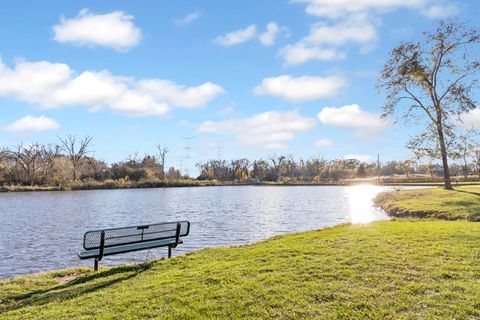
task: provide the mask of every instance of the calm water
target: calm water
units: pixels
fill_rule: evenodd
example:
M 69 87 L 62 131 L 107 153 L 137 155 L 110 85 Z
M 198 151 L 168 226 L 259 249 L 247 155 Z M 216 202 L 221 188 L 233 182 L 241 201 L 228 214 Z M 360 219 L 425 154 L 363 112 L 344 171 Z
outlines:
M 379 192 L 392 189 L 387 187 L 369 186 L 336 187 L 314 186 L 280 187 L 243 186 L 239 187 L 217 187 L 116 190 L 61 192 L 0 193 L 0 278 L 85 264 L 92 265 L 94 261 L 80 261 L 75 254 L 81 249 L 83 233 L 87 230 L 186 219 L 192 223 L 190 236 L 184 239 L 185 243 L 174 250 L 174 255 L 209 247 L 250 243 L 278 234 L 290 232 L 315 229 L 347 222 L 362 223 L 386 218 L 385 214 L 372 208 L 371 203 L 373 197 Z M 165 256 L 167 248 L 151 250 L 104 258 L 102 264 L 107 265 L 130 262 L 137 262 Z

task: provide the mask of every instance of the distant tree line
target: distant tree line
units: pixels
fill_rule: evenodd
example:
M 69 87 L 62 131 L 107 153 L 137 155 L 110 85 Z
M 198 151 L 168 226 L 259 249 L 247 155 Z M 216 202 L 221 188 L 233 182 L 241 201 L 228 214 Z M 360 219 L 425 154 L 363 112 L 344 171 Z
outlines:
M 109 165 L 105 162 L 97 159 L 93 156 L 93 152 L 90 148 L 92 137 L 87 136 L 80 140 L 72 134 L 64 138 L 59 138 L 59 143 L 44 145 L 38 143 L 28 144 L 20 144 L 10 148 L 4 148 L 0 150 L 0 184 L 7 185 L 19 185 L 28 186 L 39 185 L 60 186 L 81 183 L 87 181 L 97 181 L 102 182 L 110 180 L 131 180 L 135 181 L 160 179 L 180 179 L 180 172 L 174 168 L 166 170 L 165 163 L 168 147 L 157 145 L 158 155 L 146 155 L 139 157 L 137 152 L 129 155 L 126 160 Z
M 389 161 L 384 163 L 372 162 L 363 162 L 356 159 L 338 159 L 328 160 L 320 156 L 297 160 L 291 155 L 278 155 L 274 154 L 264 159 L 251 161 L 245 158 L 234 160 L 211 160 L 197 164 L 200 174 L 197 179 L 202 180 L 237 181 L 280 182 L 313 182 L 317 183 L 328 182 L 335 182 L 352 179 L 371 178 L 378 178 L 385 180 L 398 176 L 404 177 L 406 181 L 421 178 L 426 181 L 438 179 L 444 174 L 442 165 L 433 161 L 426 163 L 417 160 Z M 480 178 L 480 153 L 468 152 L 463 158 L 458 157 L 459 162 L 454 162 L 450 167 L 450 173 L 454 176 L 459 176 L 465 180 L 475 180 Z
M 165 168 L 168 152 L 168 147 L 158 144 L 156 154 L 145 154 L 141 156 L 136 152 L 132 153 L 123 161 L 110 164 L 95 158 L 91 147 L 92 137 L 88 136 L 80 139 L 72 135 L 58 139 L 58 143 L 45 145 L 37 143 L 29 144 L 21 144 L 0 150 L 0 185 L 35 186 L 64 186 L 94 183 L 107 183 L 114 187 L 139 184 L 146 182 L 165 181 L 194 180 L 185 176 L 175 167 Z M 321 156 L 314 156 L 307 159 L 297 159 L 291 154 L 282 155 L 272 154 L 264 159 L 250 160 L 245 158 L 230 160 L 211 160 L 197 163 L 199 175 L 195 180 L 208 181 L 235 182 L 325 183 L 364 178 L 371 179 L 377 178 L 387 181 L 396 177 L 401 177 L 406 181 L 421 178 L 425 180 L 438 180 L 443 174 L 443 167 L 434 157 L 419 151 L 416 146 L 411 149 L 418 158 L 414 160 L 379 162 L 364 162 L 354 159 L 326 159 Z M 466 180 L 480 178 L 480 147 L 466 136 L 458 140 L 450 156 L 455 161 L 449 166 L 450 174 Z

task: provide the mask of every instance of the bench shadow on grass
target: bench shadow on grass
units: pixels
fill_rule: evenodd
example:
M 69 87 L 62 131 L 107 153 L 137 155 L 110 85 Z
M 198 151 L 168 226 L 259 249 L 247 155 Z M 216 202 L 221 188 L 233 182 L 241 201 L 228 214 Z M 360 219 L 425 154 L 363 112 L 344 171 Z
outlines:
M 126 266 L 112 268 L 102 272 L 93 273 L 88 275 L 79 277 L 63 284 L 55 286 L 45 290 L 37 290 L 7 298 L 7 302 L 3 307 L 0 303 L 0 314 L 9 311 L 30 306 L 40 306 L 48 303 L 62 301 L 82 295 L 94 292 L 98 290 L 107 288 L 115 284 L 131 279 L 148 270 L 153 266 L 150 262 L 138 265 Z M 120 276 L 120 274 L 125 274 Z

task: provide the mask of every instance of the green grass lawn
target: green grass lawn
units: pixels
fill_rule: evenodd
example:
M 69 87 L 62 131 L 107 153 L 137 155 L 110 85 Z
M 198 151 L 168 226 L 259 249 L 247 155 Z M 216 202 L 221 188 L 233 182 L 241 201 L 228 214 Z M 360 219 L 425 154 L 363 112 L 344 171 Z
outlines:
M 403 217 L 407 216 L 425 218 L 436 218 L 448 220 L 459 220 L 480 221 L 480 186 L 461 186 L 452 191 L 441 188 L 434 188 L 409 190 L 381 193 L 375 200 L 376 205 L 382 208 L 393 216 Z
M 97 273 L 84 268 L 21 277 L 0 281 L 0 319 L 119 319 L 160 318 L 170 319 L 193 318 L 256 318 L 385 319 L 478 319 L 480 315 L 480 224 L 460 221 L 416 221 L 402 220 L 379 222 L 363 225 L 344 225 L 323 230 L 280 236 L 250 246 L 208 249 L 184 256 L 140 266 L 126 266 L 107 269 Z

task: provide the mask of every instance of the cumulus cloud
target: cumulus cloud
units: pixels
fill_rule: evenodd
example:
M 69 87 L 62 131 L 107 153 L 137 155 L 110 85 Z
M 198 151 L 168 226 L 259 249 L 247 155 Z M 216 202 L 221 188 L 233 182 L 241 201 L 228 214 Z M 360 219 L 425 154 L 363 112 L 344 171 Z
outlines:
M 218 95 L 224 92 L 223 88 L 218 85 L 208 82 L 195 87 L 186 87 L 167 80 L 159 79 L 137 79 L 112 75 L 108 70 L 96 71 L 85 71 L 78 73 L 65 64 L 45 61 L 33 62 L 24 61 L 17 63 L 14 68 L 9 68 L 0 59 L 0 96 L 6 96 L 48 108 L 57 108 L 71 106 L 82 106 L 95 110 L 105 107 L 133 116 L 165 115 L 173 107 L 191 108 L 204 106 Z
M 309 34 L 302 40 L 305 42 L 311 44 L 319 45 L 340 46 L 349 43 L 356 43 L 364 45 L 370 45 L 377 40 L 377 32 L 376 27 L 370 19 L 368 19 L 366 15 L 353 15 L 340 22 L 332 24 L 326 24 L 322 23 L 316 24 L 312 27 Z
M 133 22 L 134 17 L 121 11 L 116 11 L 105 14 L 96 14 L 92 13 L 87 9 L 82 9 L 75 18 L 69 19 L 62 17 L 59 24 L 53 26 L 54 36 L 54 40 L 61 43 L 70 43 L 83 46 L 84 45 L 109 47 L 121 51 L 126 50 L 137 45 L 141 39 L 141 31 Z
M 280 31 L 280 28 L 276 22 L 269 22 L 266 27 L 266 31 L 259 36 L 259 38 L 260 42 L 264 45 L 269 46 L 273 45 L 275 42 L 276 37 Z
M 142 80 L 137 83 L 138 90 L 151 96 L 157 100 L 164 101 L 169 104 L 186 108 L 195 108 L 205 106 L 210 101 L 220 94 L 224 93 L 224 89 L 218 85 L 210 82 L 194 87 L 187 87 L 179 85 L 171 81 L 156 79 L 151 79 L 147 80 Z
M 312 25 L 309 34 L 296 43 L 285 46 L 279 50 L 279 56 L 289 65 L 295 65 L 304 63 L 310 60 L 329 60 L 344 59 L 346 56 L 342 48 L 348 44 L 353 43 L 361 45 L 361 51 L 366 52 L 373 48 L 378 38 L 376 27 L 375 23 L 364 14 L 356 14 L 347 17 L 343 20 L 330 23 L 323 22 Z
M 38 117 L 28 115 L 7 125 L 4 130 L 8 131 L 22 133 L 26 133 L 44 131 L 48 131 L 58 129 L 60 126 L 57 121 L 42 115 Z
M 274 45 L 277 38 L 280 33 L 288 34 L 288 28 L 279 26 L 276 22 L 272 21 L 265 26 L 265 32 L 259 34 L 257 30 L 256 25 L 252 24 L 243 29 L 236 30 L 214 39 L 214 42 L 226 47 L 238 45 L 251 40 L 258 39 L 262 45 L 269 46 Z
M 288 45 L 281 48 L 279 52 L 279 56 L 284 60 L 287 65 L 297 65 L 305 63 L 311 60 L 320 60 L 324 61 L 344 59 L 346 57 L 345 53 L 329 48 L 323 48 L 316 46 L 308 45 L 304 43 L 300 42 L 292 45 Z
M 243 29 L 233 31 L 222 36 L 219 36 L 213 40 L 221 45 L 229 47 L 240 44 L 246 42 L 255 38 L 257 34 L 256 25 L 252 24 Z
M 262 113 L 246 118 L 217 122 L 207 121 L 201 124 L 198 131 L 202 133 L 227 134 L 233 134 L 237 145 L 245 147 L 252 147 L 262 149 L 282 149 L 287 147 L 289 141 L 293 140 L 295 134 L 307 131 L 311 129 L 315 126 L 315 120 L 300 115 L 295 111 L 286 112 L 273 111 Z
M 388 127 L 390 123 L 380 117 L 380 115 L 371 113 L 361 109 L 359 105 L 355 104 L 343 106 L 338 108 L 334 107 L 324 107 L 318 115 L 318 118 L 322 124 L 335 127 L 352 129 L 356 130 L 356 135 L 361 138 L 369 137 Z
M 334 146 L 334 142 L 331 140 L 327 138 L 323 138 L 314 142 L 314 146 L 317 148 L 328 148 Z
M 320 23 L 312 24 L 310 33 L 297 42 L 284 47 L 279 51 L 279 55 L 287 65 L 297 65 L 313 60 L 331 60 L 345 58 L 346 45 L 355 44 L 360 45 L 360 53 L 367 53 L 373 49 L 378 39 L 378 28 L 380 24 L 380 16 L 386 12 L 402 8 L 415 10 L 430 18 L 445 18 L 459 13 L 459 8 L 456 4 L 448 3 L 442 0 L 322 0 L 292 0 L 292 2 L 306 4 L 306 13 L 323 19 Z
M 179 19 L 175 20 L 175 24 L 179 25 L 180 26 L 185 26 L 197 20 L 201 17 L 202 13 L 198 11 L 194 11 L 194 12 L 189 13 L 185 16 Z
M 423 10 L 422 9 L 422 14 L 431 19 L 441 19 L 449 17 L 454 16 L 460 13 L 460 8 L 455 4 L 436 4 L 428 7 Z
M 460 125 L 468 129 L 473 128 L 480 128 L 480 109 L 478 108 L 473 110 L 472 110 L 462 115 Z
M 338 0 L 334 1 L 330 0 L 291 0 L 293 2 L 306 4 L 306 12 L 308 14 L 320 17 L 337 18 L 354 13 L 363 13 L 371 10 L 380 11 L 384 11 L 402 8 L 406 8 L 417 9 L 423 7 L 430 0 Z
M 279 97 L 290 101 L 299 102 L 332 97 L 336 95 L 340 89 L 346 85 L 346 81 L 343 76 L 337 75 L 322 77 L 304 76 L 295 78 L 288 75 L 283 75 L 276 77 L 272 77 L 263 79 L 261 84 L 254 89 L 254 93 L 257 95 L 269 95 Z
M 380 13 L 403 8 L 407 9 L 420 10 L 426 16 L 434 19 L 447 17 L 453 15 L 458 14 L 460 8 L 455 4 L 449 4 L 445 1 L 431 0 L 338 0 L 334 1 L 328 0 L 291 0 L 293 2 L 306 4 L 306 13 L 312 15 L 319 17 L 324 17 L 332 19 L 337 19 L 349 14 L 368 13 L 375 12 Z

